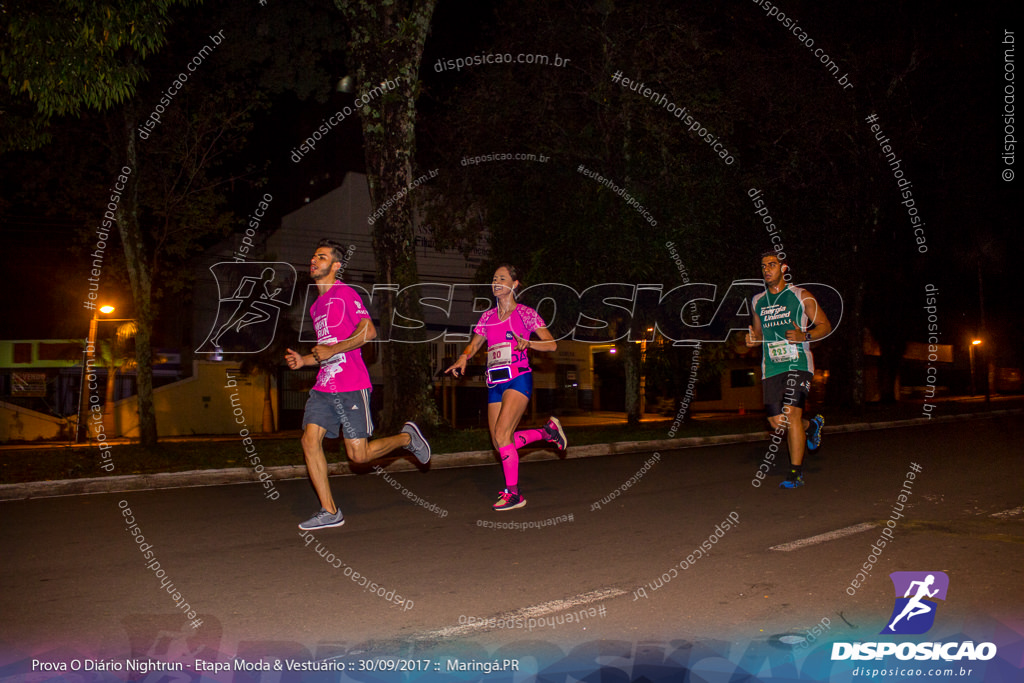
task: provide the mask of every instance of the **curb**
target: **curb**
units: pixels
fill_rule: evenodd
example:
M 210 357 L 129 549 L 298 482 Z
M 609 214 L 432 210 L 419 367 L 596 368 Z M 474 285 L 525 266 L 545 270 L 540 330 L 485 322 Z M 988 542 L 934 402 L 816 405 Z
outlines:
M 250 468 L 239 467 L 222 469 L 74 479 L 30 482 L 0 485 L 0 501 L 174 488 L 212 486 L 232 484 L 260 483 L 257 472 Z M 700 447 L 761 441 L 769 439 L 771 431 L 648 441 L 619 442 L 571 447 L 561 456 L 549 450 L 534 450 L 523 454 L 521 462 L 535 462 L 564 459 L 574 459 L 665 450 L 677 450 Z M 987 412 L 869 423 L 860 423 L 826 426 L 825 433 L 845 433 L 927 425 L 939 422 L 956 422 L 1024 414 L 1024 409 L 1007 409 Z M 431 459 L 430 470 L 493 465 L 497 462 L 493 451 L 473 451 L 447 454 L 437 454 Z M 265 467 L 273 481 L 305 478 L 307 468 L 303 465 Z M 359 466 L 354 472 L 349 463 L 329 463 L 328 470 L 330 476 L 354 476 L 373 473 L 373 465 Z M 381 459 L 379 465 L 386 466 L 389 472 L 424 471 L 405 457 Z

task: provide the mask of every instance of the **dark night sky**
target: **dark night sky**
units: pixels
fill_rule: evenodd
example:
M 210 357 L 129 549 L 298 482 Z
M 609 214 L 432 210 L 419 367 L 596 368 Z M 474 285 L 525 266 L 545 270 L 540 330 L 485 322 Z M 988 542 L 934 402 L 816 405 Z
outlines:
M 983 255 L 981 269 L 988 323 L 1008 338 L 1004 348 L 1019 364 L 1020 344 L 1015 317 L 1013 268 L 1023 253 L 1015 185 L 1000 178 L 1003 46 L 1000 41 L 1010 19 L 1010 3 L 860 3 L 835 6 L 793 1 L 789 11 L 804 20 L 810 33 L 848 68 L 858 90 L 850 102 L 859 115 L 877 112 L 886 130 L 899 140 L 903 158 L 914 173 L 915 192 L 928 223 L 929 254 L 926 272 L 915 275 L 942 284 L 946 321 L 964 334 L 978 323 L 978 251 Z M 82 250 L 67 250 L 81 239 L 73 236 L 81 223 L 65 214 L 45 215 L 22 190 L 33 185 L 21 175 L 34 163 L 56 164 L 65 159 L 101 158 L 108 151 L 95 144 L 70 155 L 50 149 L 33 155 L 7 154 L 0 162 L 5 201 L 0 207 L 8 288 L 0 338 L 37 338 L 84 335 L 84 317 L 66 301 L 81 281 Z M 287 162 L 287 153 L 304 131 L 351 96 L 334 93 L 326 103 L 300 102 L 293 96 L 278 97 L 273 111 L 260 118 L 241 159 L 270 162 L 267 187 L 273 189 L 277 216 L 333 188 L 348 170 L 362 170 L 362 151 L 357 123 L 352 118 L 300 166 Z M 450 88 L 469 85 L 461 76 L 438 75 L 432 68 L 438 58 L 483 53 L 498 37 L 493 3 L 440 1 L 423 61 L 424 94 L 420 107 L 425 120 L 434 114 Z M 708 15 L 732 53 L 719 58 L 739 58 L 755 73 L 768 55 L 788 50 L 794 60 L 811 58 L 774 19 L 763 17 L 755 2 L 721 4 Z M 804 99 L 811 108 L 815 97 L 844 97 L 825 82 L 808 82 L 804 90 L 784 95 Z M 738 46 L 727 37 L 736 21 L 761 28 L 760 43 Z M 879 156 L 875 189 L 891 207 L 897 192 Z M 852 147 L 877 153 L 866 122 L 861 130 L 849 130 Z M 528 51 L 555 54 L 559 45 L 533 45 L 530 31 L 515 38 Z M 232 197 L 242 216 L 250 209 L 255 190 L 243 190 Z M 250 42 L 252 51 L 262 49 L 262 37 L 233 29 L 233 40 Z M 522 97 L 536 97 L 545 86 L 542 77 L 524 84 Z M 746 118 L 743 129 L 756 138 L 759 122 Z M 874 56 L 870 72 L 857 70 L 869 52 Z M 879 70 L 879 53 L 893 55 L 886 68 Z M 529 28 L 531 17 L 516 17 L 515 25 Z M 420 153 L 437 153 L 424 138 Z M 755 275 L 737 265 L 736 278 Z M 914 50 L 905 45 L 907 39 L 918 41 Z M 193 9 L 199 18 L 210 8 Z M 896 290 L 892 296 L 917 296 Z

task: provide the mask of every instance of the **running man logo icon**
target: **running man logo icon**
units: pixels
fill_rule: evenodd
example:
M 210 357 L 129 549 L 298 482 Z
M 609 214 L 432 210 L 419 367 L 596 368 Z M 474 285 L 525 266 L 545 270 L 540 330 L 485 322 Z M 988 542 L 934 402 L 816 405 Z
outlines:
M 894 572 L 889 575 L 893 582 L 896 595 L 895 605 L 887 626 L 879 633 L 909 635 L 925 633 L 933 627 L 937 604 L 932 598 L 945 600 L 950 578 L 943 572 L 935 571 L 925 572 Z
M 209 267 L 216 279 L 219 292 L 217 314 L 207 339 L 196 349 L 196 353 L 258 353 L 270 346 L 274 338 L 281 310 L 291 305 L 296 281 L 296 272 L 292 264 L 281 262 L 221 262 Z

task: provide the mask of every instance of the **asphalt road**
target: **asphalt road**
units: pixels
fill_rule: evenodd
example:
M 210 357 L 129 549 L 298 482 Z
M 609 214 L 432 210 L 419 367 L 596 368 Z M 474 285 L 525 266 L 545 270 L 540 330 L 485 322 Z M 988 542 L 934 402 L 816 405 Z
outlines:
M 1020 457 L 1024 423 L 1016 416 L 827 436 L 821 451 L 808 459 L 804 489 L 778 490 L 779 472 L 773 472 L 759 488 L 751 485 L 768 443 L 527 464 L 520 475 L 528 506 L 505 514 L 490 511 L 502 478 L 499 466 L 333 478 L 331 484 L 348 522 L 342 527 L 304 536 L 295 526 L 318 507 L 307 481 L 280 482 L 281 498 L 269 501 L 254 484 L 1 502 L 3 567 L 0 577 L 0 640 L 6 653 L 54 658 L 76 651 L 95 657 L 152 656 L 167 660 L 272 655 L 315 658 L 349 654 L 451 652 L 486 658 L 494 649 L 561 652 L 583 643 L 711 643 L 737 648 L 828 624 L 826 636 L 840 640 L 875 639 L 893 608 L 892 571 L 944 571 L 951 583 L 932 635 L 1024 628 L 1024 461 Z M 841 530 L 846 534 L 791 549 L 772 548 Z M 877 555 L 871 548 L 892 518 L 892 539 Z M 149 547 L 138 544 L 126 522 L 127 509 Z M 854 590 L 851 583 L 871 555 L 873 567 Z M 902 490 L 908 502 L 900 518 L 894 510 Z M 520 524 L 529 528 L 492 528 L 493 523 Z

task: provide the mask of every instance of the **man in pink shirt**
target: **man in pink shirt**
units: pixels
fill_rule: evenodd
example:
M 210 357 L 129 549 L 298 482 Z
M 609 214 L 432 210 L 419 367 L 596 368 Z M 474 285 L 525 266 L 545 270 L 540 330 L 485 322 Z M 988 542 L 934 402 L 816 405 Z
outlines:
M 291 370 L 319 364 L 320 370 L 306 405 L 303 421 L 302 445 L 308 472 L 321 504 L 321 510 L 308 520 L 298 525 L 300 529 L 309 530 L 341 526 L 344 522 L 343 515 L 334 502 L 330 488 L 322 442 L 325 435 L 329 438 L 343 437 L 347 457 L 351 462 L 366 463 L 403 447 L 411 451 L 421 463 L 428 463 L 431 455 L 430 446 L 415 423 L 407 421 L 398 435 L 369 440 L 373 430 L 369 401 L 372 384 L 359 348 L 376 337 L 375 327 L 358 293 L 340 280 L 344 246 L 332 240 L 324 239 L 319 242 L 311 261 L 310 274 L 320 294 L 309 310 L 319 342 L 307 356 L 288 348 L 286 361 Z

